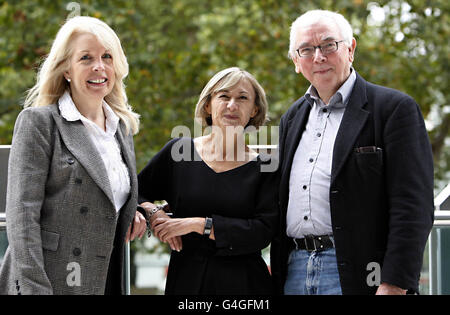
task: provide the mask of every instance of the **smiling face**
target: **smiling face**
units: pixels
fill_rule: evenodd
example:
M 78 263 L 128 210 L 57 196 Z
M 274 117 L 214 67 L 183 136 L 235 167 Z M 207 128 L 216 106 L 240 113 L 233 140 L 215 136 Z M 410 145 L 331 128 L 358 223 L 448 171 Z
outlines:
M 350 47 L 344 42 L 338 43 L 338 50 L 325 56 L 321 53 L 320 49 L 316 49 L 313 56 L 309 58 L 302 58 L 295 52 L 293 59 L 297 73 L 301 73 L 317 90 L 323 101 L 327 102 L 331 97 L 347 79 L 350 73 L 350 68 L 353 61 L 354 51 L 357 43 L 354 38 Z M 338 27 L 335 23 L 328 20 L 323 20 L 301 28 L 296 35 L 295 46 L 297 48 L 308 46 L 317 46 L 332 41 L 339 41 L 343 39 Z
M 218 92 L 212 95 L 211 100 L 205 107 L 206 112 L 211 115 L 212 121 L 212 125 L 224 128 L 227 126 L 240 126 L 245 127 L 251 118 L 255 117 L 258 112 L 258 110 L 255 104 L 255 98 L 256 96 L 255 91 L 251 83 L 245 79 L 241 79 L 237 84 L 230 88 Z
M 89 103 L 93 101 L 100 101 L 112 91 L 115 81 L 115 73 L 113 63 L 112 55 L 98 40 L 94 35 L 88 33 L 84 33 L 76 36 L 71 43 L 72 51 L 72 55 L 70 59 L 70 69 L 64 73 L 65 79 L 70 79 L 70 85 L 72 97 L 75 103 L 80 102 Z

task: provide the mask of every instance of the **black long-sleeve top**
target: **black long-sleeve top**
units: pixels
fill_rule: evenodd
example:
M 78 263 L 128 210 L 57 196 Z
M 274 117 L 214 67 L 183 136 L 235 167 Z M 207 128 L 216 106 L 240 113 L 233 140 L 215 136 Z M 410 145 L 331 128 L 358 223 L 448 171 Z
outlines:
M 278 207 L 277 196 L 278 178 L 276 172 L 262 172 L 262 166 L 272 163 L 261 156 L 239 167 L 223 172 L 217 173 L 202 160 L 195 149 L 193 140 L 188 138 L 170 140 L 164 147 L 148 164 L 138 176 L 140 201 L 167 200 L 176 218 L 195 217 L 213 217 L 215 241 L 197 233 L 192 233 L 182 236 L 183 249 L 179 252 L 172 251 L 166 286 L 166 294 L 271 294 L 271 284 L 270 275 L 261 255 L 261 250 L 268 246 L 275 232 L 278 222 Z

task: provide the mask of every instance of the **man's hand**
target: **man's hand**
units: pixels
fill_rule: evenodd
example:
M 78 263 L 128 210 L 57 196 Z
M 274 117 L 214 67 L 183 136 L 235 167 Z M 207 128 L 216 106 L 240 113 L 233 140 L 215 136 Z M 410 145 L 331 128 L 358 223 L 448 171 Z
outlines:
M 400 288 L 394 285 L 391 285 L 387 283 L 381 283 L 381 284 L 377 290 L 376 295 L 405 295 L 407 290 Z

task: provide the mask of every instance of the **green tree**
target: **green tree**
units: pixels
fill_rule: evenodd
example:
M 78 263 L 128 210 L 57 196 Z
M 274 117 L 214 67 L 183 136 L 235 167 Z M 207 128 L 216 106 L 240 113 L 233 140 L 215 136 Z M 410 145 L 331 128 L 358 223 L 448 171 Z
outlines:
M 137 169 L 142 169 L 146 163 L 171 137 L 172 128 L 178 125 L 189 126 L 192 132 L 194 108 L 201 90 L 213 74 L 227 67 L 239 66 L 253 74 L 265 89 L 268 97 L 271 120 L 268 125 L 277 126 L 281 116 L 295 100 L 303 95 L 309 84 L 302 76 L 295 73 L 292 63 L 287 57 L 290 24 L 301 14 L 311 9 L 321 8 L 341 12 L 354 26 L 357 45 L 355 68 L 367 80 L 406 92 L 417 100 L 426 119 L 435 159 L 436 187 L 440 188 L 450 181 L 450 152 L 448 148 L 450 139 L 449 72 L 449 15 L 450 3 L 446 0 L 413 0 L 409 1 L 385 0 L 374 2 L 359 0 L 324 0 L 310 1 L 288 0 L 230 0 L 226 1 L 212 0 L 79 0 L 80 13 L 102 19 L 114 29 L 120 38 L 130 65 L 130 73 L 126 81 L 129 102 L 141 116 L 141 130 L 135 138 Z M 47 53 L 58 30 L 72 10 L 67 7 L 69 1 L 40 0 L 0 1 L 0 123 L 0 144 L 10 144 L 15 120 L 20 110 L 25 91 L 33 86 L 38 66 Z M 376 12 L 382 13 L 382 19 L 375 19 Z
M 202 88 L 213 74 L 226 67 L 239 66 L 254 74 L 266 90 L 270 106 L 270 125 L 277 125 L 280 117 L 292 102 L 303 94 L 308 85 L 307 81 L 295 73 L 287 54 L 290 25 L 297 16 L 310 9 L 321 8 L 337 11 L 345 15 L 353 25 L 358 44 L 355 65 L 356 70 L 370 81 L 405 91 L 417 100 L 427 121 L 435 155 L 436 177 L 441 186 L 449 180 L 450 153 L 444 149 L 449 140 L 450 112 L 448 99 L 449 47 L 446 43 L 449 33 L 448 13 L 450 4 L 444 0 L 431 1 L 420 0 L 405 2 L 396 0 L 372 2 L 357 0 L 327 1 L 261 0 L 257 1 L 177 0 L 125 1 L 79 0 L 80 14 L 98 17 L 113 27 L 121 39 L 130 64 L 130 74 L 126 81 L 130 104 L 142 115 L 141 133 L 135 137 L 138 170 L 170 139 L 172 128 L 177 125 L 185 125 L 193 128 L 193 110 Z M 0 42 L 2 46 L 0 53 L 0 144 L 10 143 L 15 119 L 20 110 L 25 91 L 33 85 L 37 68 L 46 54 L 59 27 L 72 11 L 67 8 L 69 1 L 3 1 L 0 7 Z M 384 20 L 370 23 L 373 9 L 384 11 Z

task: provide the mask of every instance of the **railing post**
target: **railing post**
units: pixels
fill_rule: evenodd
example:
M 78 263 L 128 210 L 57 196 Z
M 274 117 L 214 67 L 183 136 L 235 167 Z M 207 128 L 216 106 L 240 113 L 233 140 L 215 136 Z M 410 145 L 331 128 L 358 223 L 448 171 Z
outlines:
M 437 285 L 438 281 L 437 272 L 437 256 L 436 249 L 437 245 L 436 238 L 436 228 L 432 228 L 429 238 L 429 282 L 430 280 L 429 289 L 429 294 L 434 296 L 437 292 Z
M 129 242 L 125 244 L 125 260 L 124 271 L 125 293 L 126 295 L 130 295 L 130 242 Z

